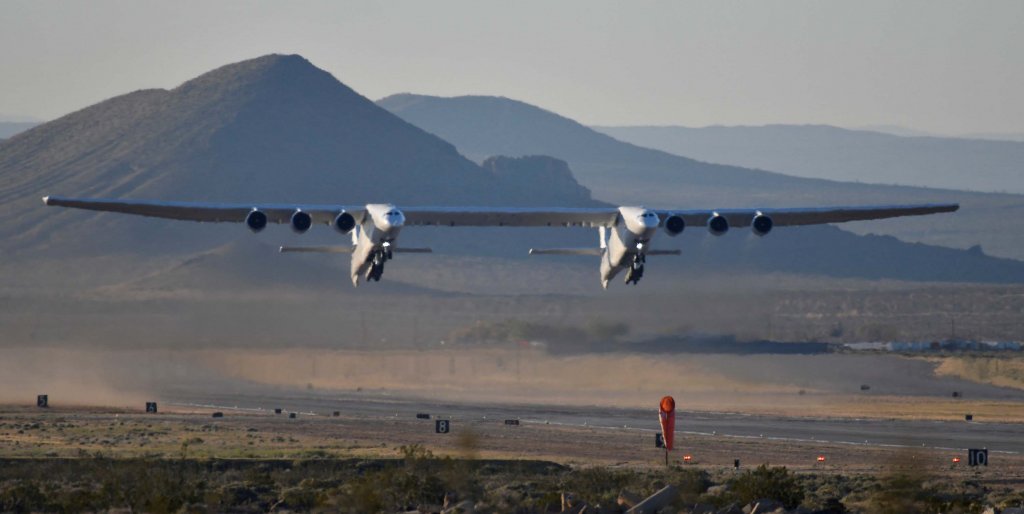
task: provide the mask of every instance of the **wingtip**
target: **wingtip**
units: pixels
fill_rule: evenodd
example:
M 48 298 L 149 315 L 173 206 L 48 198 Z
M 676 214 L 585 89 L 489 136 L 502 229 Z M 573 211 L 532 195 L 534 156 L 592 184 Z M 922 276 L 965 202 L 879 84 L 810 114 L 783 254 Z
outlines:
M 50 205 L 50 197 L 49 195 L 47 196 L 42 197 L 42 202 L 43 200 L 44 205 Z

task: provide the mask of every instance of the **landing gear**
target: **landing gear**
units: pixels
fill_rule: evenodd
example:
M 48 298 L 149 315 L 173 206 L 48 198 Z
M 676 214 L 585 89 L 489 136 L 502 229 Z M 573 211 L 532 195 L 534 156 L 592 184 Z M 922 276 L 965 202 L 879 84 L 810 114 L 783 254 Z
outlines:
M 629 267 L 625 276 L 625 283 L 627 284 L 631 283 L 635 286 L 643 276 L 644 269 L 645 255 L 643 254 L 636 254 L 630 267 Z
M 392 251 L 388 248 L 374 252 L 371 259 L 371 263 L 366 275 L 366 281 L 372 281 L 379 282 L 382 276 L 384 269 L 384 263 L 393 257 Z
M 375 263 L 371 264 L 366 277 L 367 281 L 372 281 L 379 282 L 382 276 L 384 269 L 383 262 L 379 263 Z

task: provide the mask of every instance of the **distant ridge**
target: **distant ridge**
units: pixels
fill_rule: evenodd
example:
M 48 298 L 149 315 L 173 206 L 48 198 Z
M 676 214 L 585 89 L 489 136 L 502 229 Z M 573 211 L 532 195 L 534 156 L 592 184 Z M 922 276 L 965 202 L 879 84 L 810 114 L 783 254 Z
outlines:
M 995 192 L 1024 193 L 1024 142 L 1002 141 L 968 138 L 942 137 L 915 133 L 893 134 L 880 131 L 854 130 L 824 125 L 766 125 L 762 126 L 713 126 L 697 128 L 666 126 L 593 127 L 599 131 L 626 142 L 711 162 L 773 170 L 810 178 Z
M 31 128 L 39 124 L 39 122 L 22 122 L 0 121 L 0 140 L 6 139 Z
M 843 224 L 843 230 L 892 235 L 904 240 L 961 248 L 982 244 L 988 254 L 1024 260 L 1024 195 L 974 193 L 944 189 L 843 182 L 785 175 L 786 169 L 768 171 L 731 165 L 713 164 L 621 141 L 558 114 L 519 101 L 498 97 L 467 96 L 447 98 L 402 93 L 379 100 L 378 104 L 454 144 L 464 154 L 478 160 L 493 154 L 514 155 L 546 154 L 567 161 L 577 179 L 599 199 L 661 207 L 721 208 L 739 206 L 756 207 L 957 202 L 963 207 L 956 215 L 939 218 L 911 218 L 863 224 Z

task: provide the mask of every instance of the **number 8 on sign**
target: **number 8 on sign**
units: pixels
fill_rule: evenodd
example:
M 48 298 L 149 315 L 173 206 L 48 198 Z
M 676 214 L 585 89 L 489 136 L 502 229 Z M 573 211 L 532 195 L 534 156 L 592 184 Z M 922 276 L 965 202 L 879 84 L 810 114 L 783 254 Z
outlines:
M 449 433 L 450 429 L 450 420 L 436 420 L 435 429 L 436 433 L 440 434 L 444 434 Z

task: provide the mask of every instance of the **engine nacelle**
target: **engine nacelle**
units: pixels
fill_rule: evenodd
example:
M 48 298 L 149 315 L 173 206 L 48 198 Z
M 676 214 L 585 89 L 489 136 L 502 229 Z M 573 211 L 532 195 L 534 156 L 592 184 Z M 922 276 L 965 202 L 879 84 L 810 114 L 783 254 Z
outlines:
M 677 215 L 669 215 L 664 221 L 664 228 L 666 233 L 671 236 L 676 236 L 683 232 L 686 226 L 683 218 Z
M 306 232 L 312 225 L 312 219 L 309 214 L 300 210 L 296 210 L 291 217 L 290 222 L 293 231 L 300 234 Z
M 723 216 L 715 212 L 708 220 L 707 225 L 709 231 L 712 235 L 719 236 L 724 235 L 729 229 L 729 224 L 727 219 Z
M 245 217 L 245 223 L 253 233 L 259 232 L 265 228 L 268 222 L 266 214 L 259 210 L 254 209 Z
M 342 212 L 337 215 L 334 221 L 334 226 L 336 230 L 342 233 L 348 233 L 352 231 L 356 224 L 355 218 L 350 213 Z
M 759 213 L 752 219 L 751 228 L 754 234 L 758 236 L 763 236 L 769 233 L 772 229 L 774 224 L 772 219 L 769 216 Z

